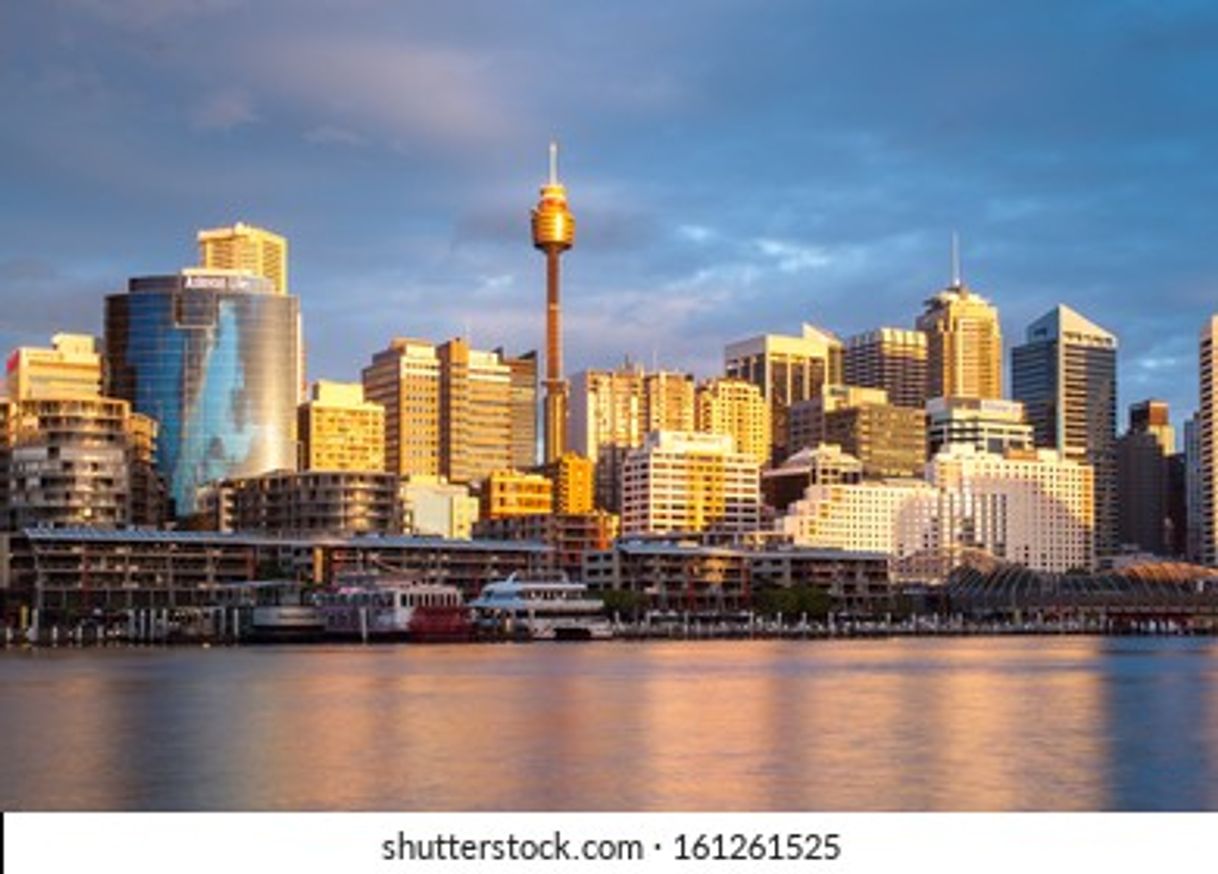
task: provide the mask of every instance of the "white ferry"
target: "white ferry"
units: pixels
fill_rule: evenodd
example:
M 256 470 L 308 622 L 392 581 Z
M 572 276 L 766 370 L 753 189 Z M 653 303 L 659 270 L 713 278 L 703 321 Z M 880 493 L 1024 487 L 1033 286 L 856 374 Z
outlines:
M 321 636 L 323 628 L 322 618 L 318 608 L 313 604 L 310 589 L 299 582 L 283 580 L 268 580 L 242 584 L 250 592 L 252 604 L 249 611 L 249 633 L 253 642 L 283 642 L 316 640 Z
M 589 592 L 585 584 L 565 580 L 556 581 L 522 580 L 514 573 L 506 579 L 487 584 L 476 599 L 470 602 L 477 624 L 484 629 L 537 640 L 609 639 L 613 634 L 612 625 L 603 614 L 603 601 Z
M 327 637 L 376 641 L 387 640 L 438 641 L 468 639 L 473 631 L 460 591 L 455 586 L 411 581 L 381 576 L 345 577 L 338 587 L 318 595 L 316 601 Z

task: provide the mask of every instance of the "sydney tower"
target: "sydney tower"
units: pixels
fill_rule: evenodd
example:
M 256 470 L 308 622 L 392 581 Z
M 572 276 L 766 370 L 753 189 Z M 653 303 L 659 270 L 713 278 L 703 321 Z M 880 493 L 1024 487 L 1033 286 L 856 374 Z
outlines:
M 559 458 L 565 450 L 567 418 L 567 384 L 562 375 L 561 312 L 559 299 L 561 254 L 573 246 L 576 221 L 568 208 L 565 187 L 559 183 L 557 175 L 557 144 L 552 142 L 550 146 L 550 170 L 548 183 L 541 187 L 541 199 L 532 213 L 532 230 L 534 246 L 546 255 L 547 296 L 545 396 L 544 401 L 544 462 L 549 463 Z

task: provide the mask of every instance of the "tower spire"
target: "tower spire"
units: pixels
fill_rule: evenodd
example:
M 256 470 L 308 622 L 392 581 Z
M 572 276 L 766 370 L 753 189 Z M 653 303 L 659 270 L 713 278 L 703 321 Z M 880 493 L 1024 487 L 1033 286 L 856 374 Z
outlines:
M 962 283 L 959 248 L 959 239 L 957 231 L 953 231 L 951 245 L 951 287 L 958 289 L 962 287 Z
M 549 147 L 549 184 L 553 186 L 558 184 L 557 163 L 558 165 L 558 144 L 556 140 L 551 140 Z

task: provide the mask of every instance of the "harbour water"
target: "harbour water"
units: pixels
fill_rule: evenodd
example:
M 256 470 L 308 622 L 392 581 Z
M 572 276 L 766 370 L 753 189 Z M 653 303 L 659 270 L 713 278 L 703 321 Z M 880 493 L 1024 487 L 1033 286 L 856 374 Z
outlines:
M 972 637 L 823 641 L 720 641 L 452 646 L 46 649 L 0 653 L 0 808 L 11 810 L 1218 810 L 1218 641 L 1212 638 Z

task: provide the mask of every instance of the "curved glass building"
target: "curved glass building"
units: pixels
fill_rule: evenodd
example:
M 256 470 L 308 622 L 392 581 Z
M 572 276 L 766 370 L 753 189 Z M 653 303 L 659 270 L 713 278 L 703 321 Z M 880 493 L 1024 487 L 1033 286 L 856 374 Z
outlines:
M 132 278 L 125 293 L 106 297 L 105 334 L 108 394 L 129 400 L 135 410 L 160 422 L 158 462 L 179 517 L 195 513 L 197 488 L 210 481 L 257 475 L 274 469 L 295 469 L 295 421 L 301 383 L 301 353 L 299 299 L 277 292 L 271 280 L 236 271 L 188 269 L 177 275 Z

